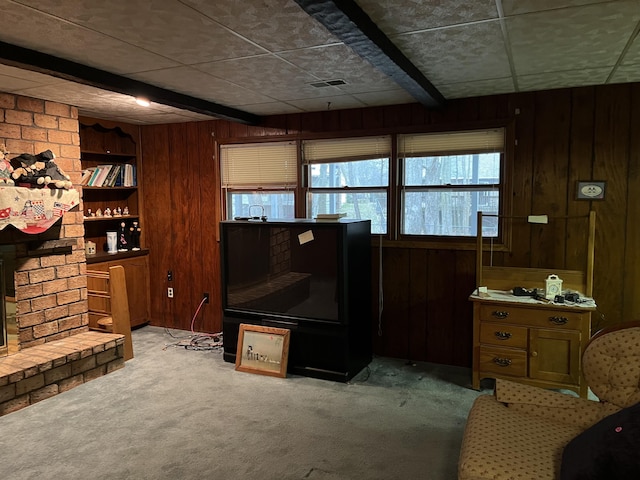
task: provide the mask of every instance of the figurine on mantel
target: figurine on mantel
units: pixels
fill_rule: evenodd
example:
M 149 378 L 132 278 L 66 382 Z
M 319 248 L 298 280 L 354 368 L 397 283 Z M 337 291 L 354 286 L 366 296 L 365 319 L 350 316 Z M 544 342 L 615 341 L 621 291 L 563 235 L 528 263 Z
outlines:
M 120 224 L 119 232 L 118 237 L 118 251 L 121 252 L 128 251 L 129 247 L 129 243 L 127 239 L 126 223 L 123 220 Z
M 104 212 L 104 216 L 106 217 L 110 217 L 112 216 L 111 213 L 111 209 L 108 207 L 107 207 Z
M 129 211 L 128 206 L 125 206 L 123 212 L 121 213 L 125 216 L 128 216 L 129 215 Z
M 122 211 L 121 207 L 117 206 L 119 207 L 114 208 L 113 211 L 113 215 L 114 217 L 118 217 L 122 216 Z
M 102 209 L 98 208 L 95 214 L 96 217 L 103 217 Z
M 141 228 L 138 221 L 133 221 L 131 226 L 129 230 L 130 230 L 131 250 L 135 251 L 140 250 L 140 240 Z

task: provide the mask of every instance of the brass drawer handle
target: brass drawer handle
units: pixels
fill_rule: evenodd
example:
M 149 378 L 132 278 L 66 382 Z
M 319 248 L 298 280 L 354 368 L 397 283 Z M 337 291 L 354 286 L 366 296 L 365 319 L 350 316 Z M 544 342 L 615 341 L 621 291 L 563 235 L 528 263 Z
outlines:
M 507 367 L 511 365 L 512 364 L 512 360 L 508 358 L 495 357 L 493 360 L 494 363 L 501 367 Z
M 494 316 L 501 319 L 507 318 L 509 316 L 509 312 L 501 311 L 493 311 L 492 314 Z
M 493 334 L 500 340 L 507 340 L 511 338 L 513 333 L 501 331 L 497 331 Z
M 556 325 L 563 325 L 567 323 L 568 321 L 569 320 L 565 317 L 549 317 L 549 321 L 555 324 Z

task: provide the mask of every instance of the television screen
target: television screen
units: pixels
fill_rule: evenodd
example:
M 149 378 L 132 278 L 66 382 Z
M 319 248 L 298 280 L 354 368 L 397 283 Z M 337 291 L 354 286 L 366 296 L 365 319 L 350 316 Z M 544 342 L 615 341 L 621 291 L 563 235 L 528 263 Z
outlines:
M 279 315 L 277 316 L 340 321 L 339 302 L 340 286 L 338 256 L 339 230 L 305 223 L 295 223 L 229 222 L 222 225 L 223 308 L 240 311 Z

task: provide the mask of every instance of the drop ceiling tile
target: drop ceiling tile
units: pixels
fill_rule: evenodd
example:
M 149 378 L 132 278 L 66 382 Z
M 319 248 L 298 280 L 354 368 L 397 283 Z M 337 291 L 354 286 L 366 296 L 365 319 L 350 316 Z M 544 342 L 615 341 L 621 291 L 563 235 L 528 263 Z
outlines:
M 155 114 L 137 115 L 129 114 L 118 117 L 127 123 L 146 124 L 182 123 L 207 120 L 212 120 L 215 118 L 205 116 L 193 117 L 191 116 L 173 113 L 153 113 Z
M 592 85 L 604 84 L 608 76 L 612 69 L 609 67 L 601 68 L 589 68 L 574 70 L 558 71 L 552 72 L 518 76 L 518 83 L 520 91 L 532 91 Z
M 499 22 L 495 21 L 410 34 L 404 34 L 392 37 L 392 40 L 409 59 L 414 63 L 433 84 L 442 83 L 453 83 L 510 76 L 509 63 Z
M 409 93 L 402 89 L 396 89 L 392 90 L 357 93 L 352 95 L 367 106 L 381 106 L 395 104 L 400 104 L 413 103 L 416 101 Z
M 2 73 L 3 68 L 0 68 L 0 92 L 13 93 L 25 88 L 36 87 L 42 85 L 38 83 L 28 80 L 17 78 L 13 76 Z
M 358 0 L 358 4 L 380 28 L 385 34 L 390 35 L 439 27 L 493 19 L 498 17 L 495 0 L 475 0 L 471 2 L 464 2 L 464 7 L 458 2 L 443 0 L 401 0 L 390 2 L 385 2 L 378 0 Z
M 62 83 L 66 81 L 59 78 L 33 71 L 23 69 L 7 65 L 0 63 L 0 74 L 8 76 L 16 79 L 20 79 L 39 85 L 58 83 Z
M 120 74 L 179 65 L 176 62 L 108 36 L 50 15 L 4 0 L 0 0 L 0 9 L 2 13 L 2 28 L 0 28 L 0 40 L 5 42 L 63 58 L 82 64 Z
M 273 99 L 282 101 L 321 97 L 330 94 L 341 94 L 339 90 L 334 87 L 320 89 L 309 84 L 322 80 L 310 74 L 274 55 L 261 56 L 207 63 L 193 66 L 204 72 L 232 83 L 260 93 Z
M 20 94 L 37 98 L 42 98 L 57 102 L 84 108 L 104 109 L 110 113 L 118 113 L 130 110 L 135 104 L 135 99 L 130 96 L 102 90 L 93 87 L 70 82 L 57 84 L 45 85 L 32 88 L 23 89 L 19 91 Z M 137 108 L 145 108 L 141 107 L 136 105 Z
M 105 115 L 99 111 L 95 112 L 89 111 L 79 111 L 79 115 L 82 116 L 111 121 L 120 123 L 124 123 L 140 125 L 153 124 L 143 120 L 138 120 L 130 118 L 123 116 L 113 116 Z
M 189 64 L 261 53 L 263 49 L 246 41 L 192 8 L 178 1 L 152 0 L 115 0 L 104 2 L 84 0 L 80 9 L 76 2 L 41 0 L 23 0 L 19 3 L 27 4 L 41 11 L 68 19 L 71 22 L 142 48 L 184 64 Z
M 503 10 L 505 16 L 517 15 L 526 13 L 537 12 L 548 10 L 556 10 L 569 7 L 577 7 L 597 3 L 604 3 L 603 0 L 502 0 Z M 617 0 L 609 0 L 612 1 L 619 1 Z
M 448 99 L 461 98 L 499 94 L 511 93 L 516 91 L 511 77 L 498 78 L 448 84 L 436 85 L 439 91 Z
M 342 79 L 347 83 L 337 87 L 345 93 L 356 93 L 362 91 L 384 90 L 397 88 L 397 84 L 383 73 L 375 69 L 371 63 L 359 56 L 350 48 L 343 44 L 304 49 L 277 54 L 278 56 L 290 62 L 310 74 L 322 80 Z
M 68 83 L 64 80 L 60 79 L 51 76 L 6 65 L 0 64 L 0 91 L 11 92 L 22 90 L 26 88 L 32 88 L 47 85 Z
M 353 96 L 347 95 L 341 95 L 339 96 L 332 96 L 317 98 L 311 98 L 287 101 L 292 105 L 304 111 L 321 111 L 336 110 L 354 108 L 360 108 L 366 105 Z
M 515 69 L 518 75 L 526 75 L 559 70 L 575 70 L 611 66 L 617 61 L 640 18 L 640 11 L 637 0 L 590 5 L 580 8 L 563 10 L 562 16 L 554 11 L 524 15 L 505 19 L 511 42 Z
M 273 101 L 269 97 L 223 80 L 191 67 L 184 66 L 175 68 L 129 75 L 129 77 L 163 88 L 217 103 L 229 105 L 240 105 Z
M 640 35 L 636 35 L 633 41 L 626 52 L 621 62 L 622 65 L 626 65 L 639 64 L 640 62 Z M 640 77 L 637 78 L 640 80 Z
M 273 52 L 302 48 L 339 42 L 324 26 L 308 15 L 292 0 L 237 1 L 229 0 L 212 2 L 208 0 L 182 0 L 187 4 L 254 43 Z
M 258 115 L 276 115 L 297 113 L 301 113 L 303 110 L 285 102 L 273 102 L 271 103 L 267 103 L 251 105 L 244 105 L 242 110 Z
M 615 70 L 608 83 L 616 83 L 637 82 L 640 78 L 640 62 L 635 64 L 621 65 Z

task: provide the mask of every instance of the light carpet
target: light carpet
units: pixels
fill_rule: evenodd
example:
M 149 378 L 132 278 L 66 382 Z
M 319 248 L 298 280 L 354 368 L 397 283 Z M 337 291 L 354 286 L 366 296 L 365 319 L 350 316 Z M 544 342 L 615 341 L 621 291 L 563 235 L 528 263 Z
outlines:
M 15 480 L 38 479 L 154 479 L 379 480 L 408 479 L 455 480 L 458 456 L 466 416 L 473 401 L 480 393 L 470 389 L 470 369 L 422 363 L 412 364 L 397 359 L 377 358 L 348 384 L 290 375 L 285 379 L 235 371 L 234 366 L 223 361 L 221 351 L 197 351 L 165 346 L 176 341 L 161 328 L 148 326 L 133 332 L 135 358 L 127 362 L 124 368 L 0 419 L 1 448 L 0 477 Z M 174 335 L 188 335 L 174 330 Z

